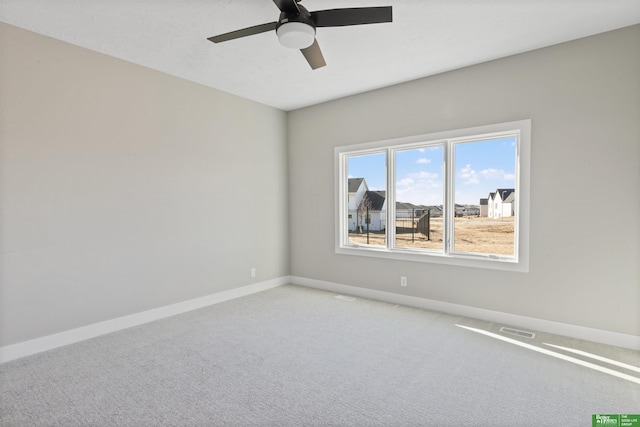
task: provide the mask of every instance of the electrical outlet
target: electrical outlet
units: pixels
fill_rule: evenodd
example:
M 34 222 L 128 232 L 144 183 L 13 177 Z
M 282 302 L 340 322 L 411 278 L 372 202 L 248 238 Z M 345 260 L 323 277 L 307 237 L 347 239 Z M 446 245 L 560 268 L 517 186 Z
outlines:
M 408 286 L 407 279 L 407 277 L 405 276 L 401 276 L 400 281 L 400 285 L 404 287 Z
M 252 279 L 254 277 L 256 277 L 256 268 L 251 268 L 251 275 Z

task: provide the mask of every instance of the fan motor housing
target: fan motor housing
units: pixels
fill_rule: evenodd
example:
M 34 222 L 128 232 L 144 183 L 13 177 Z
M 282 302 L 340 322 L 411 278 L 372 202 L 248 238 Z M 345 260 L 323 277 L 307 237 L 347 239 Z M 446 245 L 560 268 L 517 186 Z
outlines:
M 296 14 L 288 14 L 284 12 L 281 12 L 276 27 L 276 31 L 282 25 L 289 22 L 297 22 L 305 24 L 315 29 L 316 28 L 315 23 L 312 18 L 310 12 L 305 8 L 302 5 L 298 4 L 298 6 L 300 13 Z

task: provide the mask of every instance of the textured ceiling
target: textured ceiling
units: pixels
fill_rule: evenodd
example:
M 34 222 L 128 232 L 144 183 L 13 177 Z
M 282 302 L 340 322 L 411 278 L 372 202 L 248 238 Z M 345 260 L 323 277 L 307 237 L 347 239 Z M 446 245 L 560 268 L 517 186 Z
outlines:
M 344 7 L 393 6 L 393 23 L 333 28 L 317 28 L 317 38 L 328 65 L 313 72 L 299 51 L 285 48 L 279 44 L 273 31 L 219 44 L 208 42 L 207 37 L 250 26 L 278 20 L 279 11 L 271 0 L 0 0 L 0 20 L 10 24 L 285 110 L 290 110 L 575 39 L 635 24 L 640 22 L 640 0 L 302 0 L 309 11 Z

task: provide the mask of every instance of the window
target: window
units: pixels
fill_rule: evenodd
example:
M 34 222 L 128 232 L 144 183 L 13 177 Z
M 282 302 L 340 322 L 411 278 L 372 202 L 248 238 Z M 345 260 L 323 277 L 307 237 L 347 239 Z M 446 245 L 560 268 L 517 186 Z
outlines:
M 336 253 L 378 257 L 520 271 L 528 271 L 530 120 L 520 121 L 336 148 Z
M 354 154 L 346 158 L 346 164 L 348 176 L 359 177 L 348 179 L 348 188 L 347 201 L 348 219 L 347 223 L 348 237 L 347 242 L 351 245 L 368 244 L 366 245 L 386 246 L 386 235 L 384 231 L 386 227 L 386 207 L 379 201 L 387 199 L 384 190 L 386 186 L 386 160 L 384 152 L 363 154 Z

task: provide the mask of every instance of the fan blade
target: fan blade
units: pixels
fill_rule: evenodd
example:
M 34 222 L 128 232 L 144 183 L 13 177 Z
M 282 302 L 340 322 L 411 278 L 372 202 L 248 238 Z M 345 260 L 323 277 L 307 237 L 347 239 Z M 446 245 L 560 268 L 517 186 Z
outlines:
M 252 35 L 263 33 L 271 30 L 275 30 L 277 22 L 272 22 L 238 30 L 208 38 L 211 42 L 218 43 L 235 39 Z
M 280 10 L 280 11 L 285 13 L 288 14 L 296 14 L 300 13 L 300 11 L 296 1 L 294 0 L 273 0 L 276 5 Z
M 392 22 L 392 6 L 384 6 L 382 7 L 347 8 L 324 10 L 311 12 L 311 16 L 317 27 L 330 27 L 356 25 L 379 23 Z
M 326 65 L 322 52 L 316 39 L 313 44 L 305 49 L 300 49 L 312 69 L 316 69 L 322 67 Z

